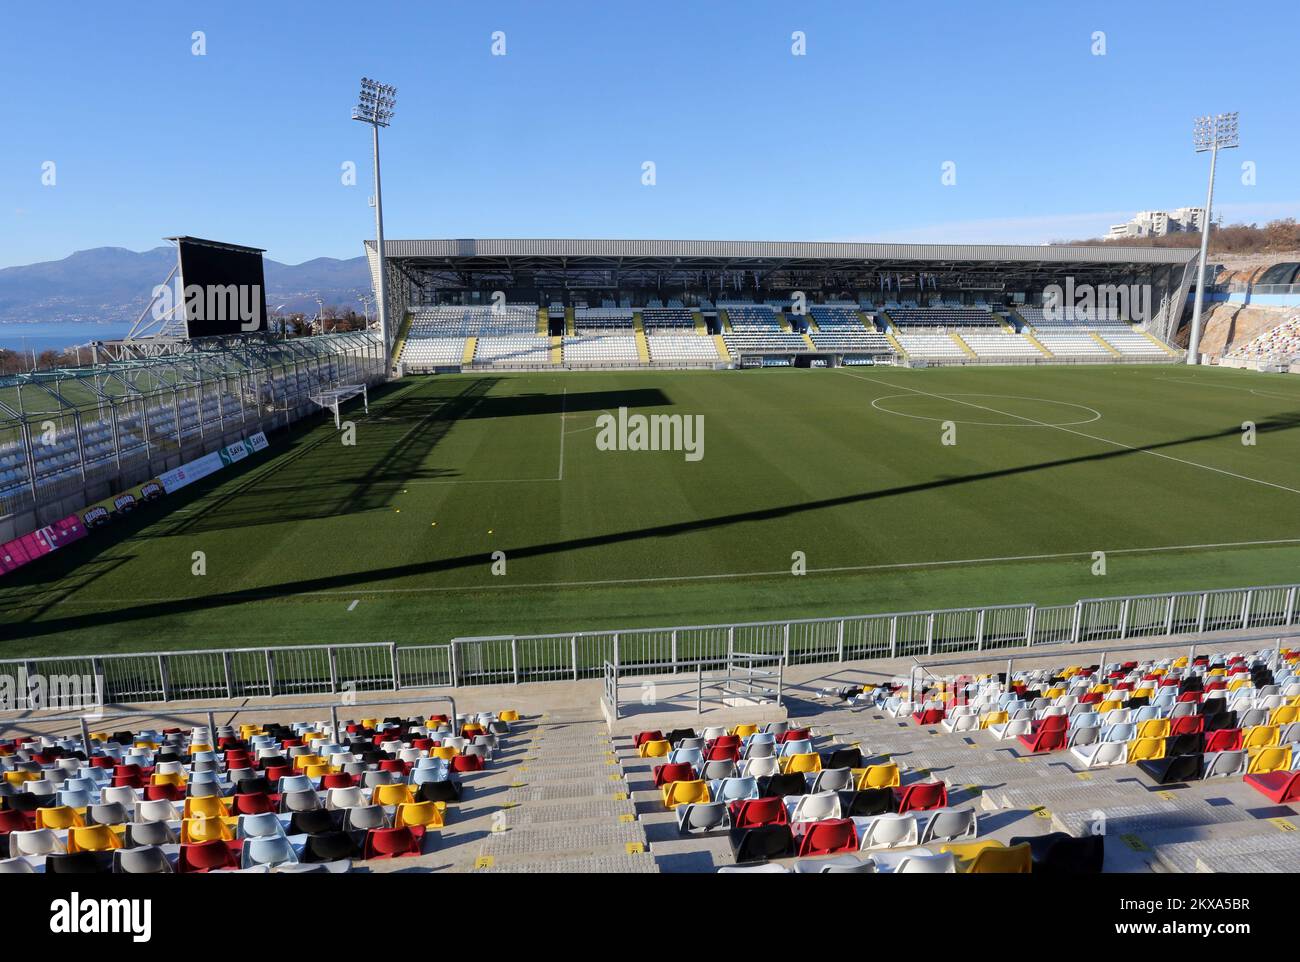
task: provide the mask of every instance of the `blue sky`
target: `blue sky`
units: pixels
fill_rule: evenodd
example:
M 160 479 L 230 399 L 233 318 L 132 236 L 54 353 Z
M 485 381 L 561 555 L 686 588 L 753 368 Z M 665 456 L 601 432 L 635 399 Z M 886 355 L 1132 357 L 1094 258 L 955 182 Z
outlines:
M 348 119 L 361 74 L 398 86 L 398 116 L 383 138 L 386 233 L 390 238 L 521 236 L 1024 242 L 1096 235 L 1138 210 L 1203 204 L 1207 159 L 1190 150 L 1192 117 L 1225 109 L 1241 111 L 1242 149 L 1223 154 L 1215 206 L 1229 222 L 1300 215 L 1300 139 L 1294 77 L 1300 3 L 1269 0 L 1238 9 L 1210 3 L 902 2 L 470 2 L 463 0 L 370 4 L 277 0 L 186 3 L 10 2 L 0 7 L 0 74 L 6 94 L 0 157 L 0 267 L 56 258 L 96 246 L 155 247 L 169 234 L 184 233 L 261 246 L 277 261 L 356 256 L 373 230 L 368 129 Z M 357 163 L 358 186 L 341 184 L 341 164 Z M 806 56 L 791 56 L 791 33 L 806 34 Z M 493 31 L 505 31 L 506 56 L 491 55 Z M 645 160 L 656 163 L 656 186 L 640 183 Z M 956 186 L 941 184 L 943 162 L 956 163 Z M 1243 161 L 1256 164 L 1257 184 L 1241 184 Z M 193 56 L 191 34 L 206 34 L 206 55 Z M 55 161 L 56 185 L 40 183 L 45 161 Z M 1093 32 L 1105 32 L 1106 55 L 1092 55 Z

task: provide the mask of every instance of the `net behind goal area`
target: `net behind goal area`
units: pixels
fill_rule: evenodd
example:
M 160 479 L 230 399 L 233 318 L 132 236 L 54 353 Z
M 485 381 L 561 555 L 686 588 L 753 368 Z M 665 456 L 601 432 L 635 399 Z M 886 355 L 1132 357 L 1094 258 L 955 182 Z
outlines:
M 359 395 L 363 398 L 364 410 L 368 415 L 368 390 L 365 384 L 344 385 L 312 394 L 309 399 L 319 407 L 333 412 L 336 430 L 341 428 L 340 411 L 341 404 Z

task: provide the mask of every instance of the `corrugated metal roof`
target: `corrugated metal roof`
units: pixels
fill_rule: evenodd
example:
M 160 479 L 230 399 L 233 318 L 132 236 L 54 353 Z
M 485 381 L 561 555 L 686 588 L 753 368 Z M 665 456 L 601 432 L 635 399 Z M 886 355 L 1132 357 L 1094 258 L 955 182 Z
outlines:
M 385 240 L 385 252 L 388 257 L 405 258 L 532 257 L 573 257 L 756 258 L 861 260 L 1063 262 L 1130 264 L 1184 264 L 1197 254 L 1194 249 L 1099 246 L 923 244 L 688 240 L 530 239 L 432 239 L 424 240 Z M 376 243 L 368 239 L 365 246 L 372 251 Z

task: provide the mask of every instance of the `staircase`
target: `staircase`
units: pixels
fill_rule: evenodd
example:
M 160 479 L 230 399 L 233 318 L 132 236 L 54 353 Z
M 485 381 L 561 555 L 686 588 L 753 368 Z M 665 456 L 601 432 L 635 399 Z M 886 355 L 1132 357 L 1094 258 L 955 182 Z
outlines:
M 962 339 L 958 333 L 949 331 L 949 335 L 953 342 L 965 352 L 965 354 L 971 358 L 977 358 L 976 354 L 970 346 Z
M 644 364 L 649 363 L 650 357 L 642 316 L 640 312 L 633 313 L 633 328 L 639 360 Z
M 1102 338 L 1098 333 L 1091 331 L 1089 333 L 1092 339 L 1108 351 L 1112 355 L 1116 357 L 1123 357 L 1122 353 L 1116 349 Z

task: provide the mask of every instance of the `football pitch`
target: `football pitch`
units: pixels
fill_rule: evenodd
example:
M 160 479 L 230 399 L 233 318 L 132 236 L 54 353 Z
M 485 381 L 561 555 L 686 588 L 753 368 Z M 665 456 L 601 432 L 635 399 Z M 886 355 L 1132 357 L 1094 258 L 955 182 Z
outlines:
M 1161 365 L 678 372 L 496 373 L 407 378 L 372 394 L 369 416 L 355 403 L 343 410 L 356 432 L 338 432 L 326 414 L 272 440 L 271 448 L 0 581 L 1 656 L 354 642 L 443 643 L 455 636 L 762 620 L 1022 602 L 1052 604 L 1112 595 L 1300 581 L 1300 377 Z M 677 415 L 703 425 L 694 450 L 636 450 L 635 415 Z

